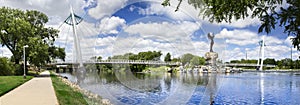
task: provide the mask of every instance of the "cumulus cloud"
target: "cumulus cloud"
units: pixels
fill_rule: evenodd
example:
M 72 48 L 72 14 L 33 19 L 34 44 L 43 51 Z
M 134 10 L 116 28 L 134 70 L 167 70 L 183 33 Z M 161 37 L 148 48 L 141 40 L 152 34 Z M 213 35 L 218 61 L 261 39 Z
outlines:
M 162 22 L 156 22 L 142 23 L 142 22 L 135 24 L 129 26 L 124 29 L 124 32 L 126 32 L 130 35 L 137 35 L 137 34 L 144 38 L 157 39 L 155 40 L 164 41 L 173 41 L 177 40 L 179 41 L 186 40 L 190 40 L 191 35 L 197 30 L 199 29 L 199 25 L 196 23 L 185 21 L 183 22 L 178 23 Z
M 7 6 L 13 8 L 18 8 L 24 10 L 36 10 L 40 11 L 44 13 L 49 17 L 49 21 L 47 25 L 58 25 L 61 23 L 69 16 L 70 12 L 70 6 L 71 4 L 73 8 L 75 13 L 80 15 L 84 14 L 83 5 L 85 5 L 85 2 L 80 0 L 75 0 L 71 2 L 64 0 L 56 1 L 58 0 L 20 0 L 0 0 L 0 6 Z
M 257 26 L 261 24 L 261 23 L 258 18 L 256 18 L 246 17 L 245 19 L 233 20 L 232 19 L 231 23 L 226 22 L 224 21 L 220 23 L 213 23 L 215 24 L 223 26 L 231 27 L 240 28 L 244 28 L 250 26 Z
M 183 1 L 180 6 L 179 11 L 175 12 L 176 7 L 179 1 L 177 0 L 172 0 L 170 1 L 171 5 L 170 7 L 163 7 L 161 4 L 161 2 L 150 2 L 149 6 L 147 8 L 143 8 L 134 6 L 131 6 L 130 9 L 132 11 L 137 10 L 139 14 L 146 15 L 161 15 L 166 16 L 173 19 L 178 20 L 193 20 L 205 22 L 209 22 L 207 18 L 203 19 L 202 20 L 203 14 L 198 14 L 200 13 L 200 9 L 196 9 L 191 5 L 187 3 L 189 2 Z M 228 23 L 224 21 L 220 23 L 215 23 L 215 22 L 212 24 L 223 26 L 239 28 L 244 28 L 250 26 L 257 26 L 261 23 L 258 18 L 256 18 L 246 17 L 245 19 L 233 20 L 232 19 L 231 23 Z
M 243 46 L 251 44 L 255 44 L 259 41 L 258 38 L 257 34 L 253 32 L 246 30 L 231 30 L 231 31 L 226 29 L 225 27 L 220 33 L 216 34 L 215 37 L 221 39 L 226 39 L 226 42 L 230 44 L 234 44 L 236 45 Z
M 101 20 L 99 25 L 100 33 L 103 34 L 117 34 L 120 32 L 117 29 L 121 27 L 127 26 L 126 25 L 126 21 L 123 19 L 119 17 L 113 16 L 111 17 L 106 17 L 102 19 Z
M 93 2 L 93 3 L 97 3 L 97 6 L 93 8 L 90 8 L 88 11 L 89 15 L 96 19 L 100 19 L 107 16 L 109 17 L 118 10 L 122 8 L 127 5 L 126 4 L 127 0 L 97 0 L 97 2 Z

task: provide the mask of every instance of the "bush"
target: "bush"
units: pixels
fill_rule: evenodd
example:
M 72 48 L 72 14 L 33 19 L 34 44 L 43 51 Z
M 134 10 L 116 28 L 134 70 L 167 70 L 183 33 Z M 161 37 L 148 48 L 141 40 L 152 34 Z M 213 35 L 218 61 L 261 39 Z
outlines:
M 16 68 L 15 67 L 13 63 L 11 62 L 6 58 L 2 58 L 4 57 L 0 58 L 0 76 L 3 76 L 14 75 L 15 73 Z
M 18 64 L 15 64 L 15 68 L 14 66 L 15 71 L 15 75 L 23 75 L 24 74 L 23 65 L 22 63 L 22 65 Z

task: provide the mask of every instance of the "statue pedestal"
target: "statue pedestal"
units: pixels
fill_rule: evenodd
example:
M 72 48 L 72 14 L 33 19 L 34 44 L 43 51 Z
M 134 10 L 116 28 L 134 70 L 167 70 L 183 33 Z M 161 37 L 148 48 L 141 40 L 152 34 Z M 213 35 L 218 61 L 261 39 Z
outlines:
M 213 71 L 215 68 L 215 71 L 217 67 L 216 66 L 216 61 L 217 63 L 216 59 L 218 58 L 218 53 L 214 52 L 207 52 L 206 54 L 205 52 L 206 64 L 207 66 L 211 66 L 210 67 Z

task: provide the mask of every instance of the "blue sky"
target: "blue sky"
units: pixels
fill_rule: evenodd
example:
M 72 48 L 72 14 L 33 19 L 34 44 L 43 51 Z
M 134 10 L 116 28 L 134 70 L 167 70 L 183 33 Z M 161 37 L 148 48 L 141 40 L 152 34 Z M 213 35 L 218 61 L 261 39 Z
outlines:
M 265 35 L 266 44 L 265 53 L 266 57 L 278 59 L 290 58 L 290 45 L 289 37 L 284 33 L 282 28 L 278 27 L 269 34 L 263 33 L 256 33 L 260 23 L 258 19 L 247 18 L 243 20 L 233 20 L 232 23 L 210 23 L 199 14 L 199 10 L 195 9 L 184 0 L 178 12 L 173 12 L 179 0 L 171 0 L 171 7 L 164 7 L 160 5 L 163 0 L 72 0 L 72 2 L 56 0 L 25 0 L 21 1 L 15 0 L 2 0 L 0 3 L 1 6 L 8 6 L 13 8 L 28 9 L 33 9 L 41 11 L 49 16 L 49 22 L 46 26 L 56 28 L 60 30 L 59 38 L 56 43 L 57 46 L 66 47 L 67 57 L 68 62 L 74 60 L 73 41 L 72 28 L 65 24 L 59 27 L 68 16 L 71 4 L 76 14 L 84 18 L 84 21 L 77 26 L 77 32 L 80 37 L 80 43 L 82 50 L 83 58 L 86 60 L 93 56 L 102 56 L 106 58 L 113 55 L 122 54 L 129 52 L 136 53 L 143 51 L 156 50 L 160 50 L 163 54 L 162 59 L 167 52 L 171 53 L 172 57 L 179 57 L 183 54 L 190 53 L 203 57 L 205 53 L 209 51 L 209 42 L 206 35 L 212 31 L 215 35 L 214 51 L 219 53 L 219 58 L 226 61 L 234 59 L 245 59 L 247 51 L 248 59 L 257 59 L 259 47 L 258 43 Z M 300 53 L 293 48 L 293 59 L 297 59 Z M 12 54 L 5 48 L 1 48 L 5 56 L 9 56 Z

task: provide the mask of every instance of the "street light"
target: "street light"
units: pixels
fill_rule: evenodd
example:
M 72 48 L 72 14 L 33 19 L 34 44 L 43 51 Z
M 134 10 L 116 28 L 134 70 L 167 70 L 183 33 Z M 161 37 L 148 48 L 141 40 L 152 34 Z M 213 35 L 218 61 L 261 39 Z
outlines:
M 25 73 L 26 69 L 25 71 L 26 67 L 25 57 L 26 59 L 25 54 L 25 48 L 29 47 L 27 46 L 29 45 L 25 45 L 24 47 L 23 45 L 23 52 L 24 64 L 24 75 L 23 75 L 25 80 L 26 76 L 26 71 Z

